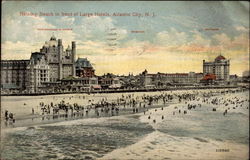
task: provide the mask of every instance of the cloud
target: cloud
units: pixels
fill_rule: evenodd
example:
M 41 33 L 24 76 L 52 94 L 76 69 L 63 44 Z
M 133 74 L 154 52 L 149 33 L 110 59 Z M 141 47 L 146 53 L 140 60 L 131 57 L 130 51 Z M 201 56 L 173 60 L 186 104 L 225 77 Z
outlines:
M 211 40 L 205 37 L 201 33 L 196 31 L 188 32 L 182 32 L 177 30 L 173 28 L 172 28 L 168 31 L 163 31 L 158 33 L 155 38 L 155 45 L 156 45 L 158 49 L 170 52 L 183 52 L 187 54 L 189 53 L 200 52 L 207 52 L 209 49 L 211 45 Z M 214 50 L 216 48 L 214 48 L 212 47 L 210 48 Z
M 195 31 L 194 33 L 193 31 L 192 37 L 190 44 L 201 45 L 199 46 L 209 47 L 211 43 L 211 40 L 206 37 L 205 37 L 199 32 Z
M 66 30 L 61 32 L 59 31 L 54 33 L 57 39 L 62 39 L 62 42 L 64 46 L 72 45 L 71 44 L 72 41 L 76 41 L 76 38 L 74 38 L 78 35 L 74 32 L 72 31 L 74 30 Z M 51 35 L 49 36 L 50 38 L 51 36 Z M 47 41 L 48 39 L 48 38 L 47 36 Z
M 228 50 L 239 50 L 248 51 L 249 49 L 249 36 L 246 34 L 241 34 L 238 36 L 233 37 L 235 38 L 230 38 L 229 36 L 224 33 L 220 34 L 217 34 L 212 37 L 216 42 L 216 45 L 222 49 L 223 51 Z
M 131 40 L 130 40 L 124 43 L 122 47 L 118 48 L 117 53 L 121 55 L 125 54 L 128 55 L 139 55 L 148 53 L 151 48 L 152 50 L 153 45 L 154 44 L 152 44 L 148 41 L 144 40 L 146 41 L 138 41 L 137 39 L 133 39 Z
M 94 41 L 88 40 L 89 41 L 85 41 L 78 43 L 77 44 L 77 54 L 80 55 L 90 54 L 91 55 L 105 55 L 106 53 L 105 48 L 107 48 L 105 42 L 98 41 Z
M 157 51 L 163 50 L 167 52 L 180 52 L 188 54 L 199 53 L 207 53 L 216 52 L 218 53 L 222 51 L 233 50 L 240 50 L 245 52 L 249 51 L 249 38 L 248 34 L 243 33 L 239 35 L 232 38 L 225 33 L 214 34 L 213 36 L 209 37 L 204 35 L 197 31 L 187 32 L 181 32 L 175 29 L 172 28 L 168 31 L 164 31 L 157 33 L 157 34 L 154 41 L 155 43 L 155 47 Z M 238 29 L 243 30 L 245 31 L 245 28 L 238 28 Z
M 156 40 L 155 40 L 157 44 L 168 45 L 168 46 L 172 45 L 176 46 L 181 44 L 185 44 L 188 43 L 188 35 L 184 32 L 177 31 L 175 28 L 172 28 L 168 31 L 164 31 L 157 33 L 156 38 Z
M 215 44 L 221 46 L 223 48 L 227 48 L 231 45 L 232 41 L 231 38 L 230 38 L 224 33 L 220 33 L 222 34 L 217 34 L 212 37 L 215 42 Z
M 56 28 L 55 26 L 47 22 L 46 21 L 44 17 L 35 17 L 31 16 L 27 17 L 20 17 L 22 16 L 11 19 L 5 19 L 4 22 L 2 34 L 3 38 L 3 41 L 11 41 L 16 42 L 21 40 L 23 41 L 32 43 L 37 42 L 42 40 L 46 40 L 47 38 L 51 36 L 51 32 L 38 30 L 40 28 Z
M 30 43 L 19 41 L 15 42 L 9 41 L 7 41 L 2 44 L 1 53 L 1 58 L 4 59 L 12 59 L 10 60 L 19 59 L 29 59 L 31 55 L 31 52 L 33 52 L 37 50 L 37 48 L 42 47 L 37 45 L 31 45 Z
M 63 26 L 67 26 L 72 27 L 73 24 L 74 26 L 75 18 L 76 17 L 72 17 L 64 16 L 59 19 L 56 19 L 56 23 L 61 26 L 62 25 Z
M 74 31 L 78 33 L 77 39 L 84 41 L 87 40 L 96 40 L 96 39 L 100 40 L 105 41 L 110 37 L 109 33 L 115 33 L 117 34 L 112 36 L 118 40 L 124 39 L 127 35 L 127 30 L 115 25 L 115 21 L 110 17 L 106 17 L 92 16 L 93 17 L 89 17 L 83 18 L 80 22 L 80 24 L 75 26 L 74 29 Z
M 183 26 L 190 29 L 197 28 L 195 29 L 200 28 L 204 28 L 205 25 L 198 22 L 197 19 L 198 18 L 182 15 L 169 15 L 167 16 L 162 17 L 164 16 L 161 17 L 161 18 L 171 23 L 171 22 L 181 26 Z
M 63 17 L 55 21 L 60 25 L 56 26 L 46 21 L 45 17 L 25 16 L 21 16 L 15 17 L 11 16 L 7 16 L 8 18 L 3 19 L 4 23 L 2 33 L 2 48 L 3 46 L 2 55 L 3 58 L 8 58 L 12 59 L 15 54 L 16 59 L 29 58 L 30 52 L 33 51 L 37 51 L 41 48 L 45 41 L 48 41 L 53 34 L 59 39 L 63 39 L 63 44 L 66 46 L 71 44 L 71 41 L 75 40 L 76 34 L 73 30 L 54 31 L 48 30 L 41 30 L 44 29 L 64 29 L 59 26 L 63 26 L 68 28 L 72 27 L 73 21 L 74 23 L 74 18 L 68 17 Z
M 237 31 L 248 32 L 249 32 L 249 28 L 244 26 L 235 26 L 235 28 Z

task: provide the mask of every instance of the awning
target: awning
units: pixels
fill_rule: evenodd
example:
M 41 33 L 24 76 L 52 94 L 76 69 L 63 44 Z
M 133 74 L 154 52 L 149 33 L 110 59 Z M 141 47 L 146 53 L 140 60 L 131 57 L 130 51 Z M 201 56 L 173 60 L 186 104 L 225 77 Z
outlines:
M 101 89 L 101 86 L 99 85 L 92 85 L 92 88 L 97 89 Z
M 109 88 L 120 88 L 121 86 L 121 84 L 112 84 L 114 85 L 110 85 Z
M 22 87 L 15 85 L 17 84 L 2 84 L 2 88 L 5 89 L 20 89 Z

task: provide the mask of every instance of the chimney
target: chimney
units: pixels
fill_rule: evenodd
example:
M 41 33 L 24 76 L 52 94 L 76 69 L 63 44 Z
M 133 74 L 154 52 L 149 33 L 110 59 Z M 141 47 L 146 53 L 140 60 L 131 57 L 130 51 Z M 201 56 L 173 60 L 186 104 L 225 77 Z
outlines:
M 76 52 L 76 45 L 75 41 L 72 41 L 72 65 L 73 63 L 72 70 L 72 75 L 75 76 L 76 74 L 75 62 Z
M 58 49 L 58 55 L 59 53 L 58 57 L 59 67 L 58 78 L 61 80 L 63 78 L 62 69 L 63 71 L 62 62 L 63 48 L 62 43 L 62 39 L 58 39 L 58 47 L 57 45 Z

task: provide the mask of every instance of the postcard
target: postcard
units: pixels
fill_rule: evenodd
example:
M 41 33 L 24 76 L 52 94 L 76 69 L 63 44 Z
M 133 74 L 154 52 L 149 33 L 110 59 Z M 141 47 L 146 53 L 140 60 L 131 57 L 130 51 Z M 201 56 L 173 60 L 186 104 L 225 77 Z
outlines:
M 178 160 L 183 159 L 228 160 L 249 159 L 249 8 L 249 1 L 109 1 L 2 1 L 1 38 L 1 160 L 51 159 L 131 159 L 135 160 L 150 159 L 167 159 Z

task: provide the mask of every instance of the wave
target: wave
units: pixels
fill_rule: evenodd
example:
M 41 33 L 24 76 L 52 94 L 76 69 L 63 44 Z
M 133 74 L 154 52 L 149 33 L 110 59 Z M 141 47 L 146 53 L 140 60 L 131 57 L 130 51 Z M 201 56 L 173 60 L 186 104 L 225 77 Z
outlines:
M 149 134 L 144 138 L 138 142 L 134 144 L 124 148 L 117 149 L 111 152 L 100 159 L 221 159 L 219 158 L 226 159 L 248 159 L 248 146 L 234 143 L 228 143 L 202 139 L 197 137 L 191 138 L 193 137 L 178 137 L 166 134 L 159 131 L 155 131 Z M 229 149 L 230 152 L 215 152 L 219 149 Z

